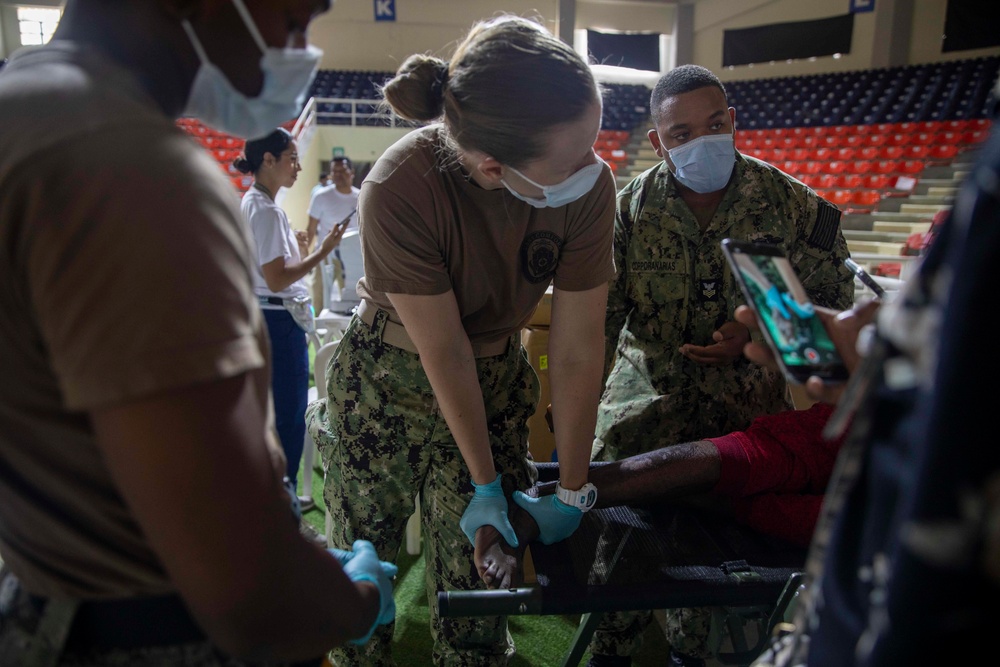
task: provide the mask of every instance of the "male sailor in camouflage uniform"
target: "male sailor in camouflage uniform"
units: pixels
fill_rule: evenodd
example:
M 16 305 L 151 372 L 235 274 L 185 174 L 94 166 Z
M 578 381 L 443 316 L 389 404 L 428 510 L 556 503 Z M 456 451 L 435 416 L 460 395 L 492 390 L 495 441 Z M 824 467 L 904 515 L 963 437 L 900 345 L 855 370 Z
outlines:
M 780 375 L 745 360 L 741 351 L 751 333 L 733 318 L 734 309 L 745 301 L 727 266 L 720 243 L 725 238 L 778 245 L 785 251 L 814 304 L 844 310 L 853 303 L 854 279 L 842 261 L 850 256 L 840 228 L 840 212 L 808 187 L 770 165 L 734 151 L 735 110 L 728 105 L 724 87 L 714 74 L 702 67 L 687 64 L 663 75 L 652 93 L 651 106 L 655 128 L 647 135 L 661 163 L 640 174 L 619 193 L 615 237 L 616 277 L 610 287 L 606 325 L 606 385 L 599 408 L 593 459 L 616 460 L 674 443 L 715 436 L 746 428 L 755 416 L 792 408 L 785 381 Z M 610 614 L 591 643 L 592 665 L 627 665 L 649 614 Z M 667 619 L 685 618 L 681 634 L 668 630 L 677 664 L 684 664 L 684 654 L 706 657 L 710 652 L 698 627 L 708 616 L 695 610 L 682 610 Z

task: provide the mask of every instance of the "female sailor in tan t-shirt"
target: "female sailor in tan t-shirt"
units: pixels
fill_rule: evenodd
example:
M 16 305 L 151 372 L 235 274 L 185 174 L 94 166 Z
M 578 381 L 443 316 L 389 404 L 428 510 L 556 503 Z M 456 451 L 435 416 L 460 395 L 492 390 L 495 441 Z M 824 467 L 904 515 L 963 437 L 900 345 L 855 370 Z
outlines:
M 397 554 L 417 494 L 420 500 L 437 664 L 504 664 L 513 652 L 504 617 L 450 619 L 446 625 L 436 616 L 435 591 L 482 587 L 472 560 L 476 531 L 497 529 L 512 546 L 517 542 L 507 517 L 509 495 L 536 519 L 543 542 L 559 542 L 574 531 L 597 493 L 586 483 L 601 381 L 607 284 L 614 274 L 612 251 L 615 186 L 610 169 L 592 151 L 601 123 L 601 96 L 588 66 L 573 50 L 531 21 L 505 15 L 476 25 L 448 63 L 428 56 L 411 56 L 384 89 L 385 98 L 400 116 L 416 121 L 444 120 L 404 136 L 379 159 L 361 187 L 359 222 L 365 273 L 358 290 L 364 302 L 350 324 L 328 371 L 329 399 L 311 404 L 306 419 L 328 468 L 324 497 L 334 519 L 333 546 L 344 546 L 359 538 L 372 540 L 383 559 Z M 520 344 L 520 332 L 550 283 L 554 286 L 548 360 L 562 495 L 537 500 L 520 494 L 537 476 L 527 454 L 527 420 L 538 408 L 538 381 Z M 363 648 L 338 648 L 333 655 L 340 664 L 390 664 L 391 627 L 385 626 Z

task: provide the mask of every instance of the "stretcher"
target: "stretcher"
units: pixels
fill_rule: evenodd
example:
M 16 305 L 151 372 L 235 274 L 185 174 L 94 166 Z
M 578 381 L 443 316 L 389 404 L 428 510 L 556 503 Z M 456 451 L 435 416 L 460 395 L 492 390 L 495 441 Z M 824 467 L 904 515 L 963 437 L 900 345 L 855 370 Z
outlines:
M 731 641 L 732 650 L 715 656 L 726 664 L 746 664 L 761 651 L 772 628 L 797 592 L 806 556 L 805 549 L 755 532 L 719 514 L 682 505 L 666 503 L 643 508 L 623 506 L 586 512 L 579 529 L 567 540 L 548 546 L 535 542 L 529 548 L 534 580 L 522 587 L 503 590 L 440 591 L 437 601 L 441 617 L 496 615 L 582 615 L 580 624 L 562 665 L 578 665 L 603 613 L 612 611 L 645 610 L 714 606 Z M 749 646 L 741 626 L 748 619 L 757 621 L 756 643 Z M 558 464 L 538 464 L 541 480 L 558 478 Z

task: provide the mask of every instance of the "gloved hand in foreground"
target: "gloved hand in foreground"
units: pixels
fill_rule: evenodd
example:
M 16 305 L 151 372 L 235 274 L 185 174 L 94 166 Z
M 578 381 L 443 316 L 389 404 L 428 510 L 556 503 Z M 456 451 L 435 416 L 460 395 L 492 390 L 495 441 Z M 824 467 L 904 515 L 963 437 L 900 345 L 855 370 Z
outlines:
M 540 497 L 531 497 L 520 491 L 515 491 L 513 495 L 514 502 L 521 508 L 530 514 L 537 524 L 539 531 L 539 540 L 546 545 L 558 542 L 570 536 L 580 525 L 583 515 L 583 511 L 562 502 L 554 495 L 548 495 Z
M 398 568 L 393 564 L 379 560 L 372 542 L 364 540 L 358 540 L 353 543 L 353 550 L 349 552 L 337 549 L 328 550 L 340 561 L 345 572 L 352 581 L 369 581 L 376 585 L 380 598 L 380 611 L 368 633 L 362 638 L 348 640 L 352 644 L 361 645 L 367 643 L 378 626 L 392 622 L 395 617 L 395 605 L 391 578 L 397 574 Z
M 492 525 L 498 530 L 503 538 L 513 547 L 518 547 L 518 541 L 513 528 L 508 519 L 508 504 L 501 485 L 501 475 L 498 474 L 495 480 L 488 484 L 482 485 L 472 484 L 475 488 L 475 494 L 466 509 L 460 521 L 460 527 L 474 546 L 475 535 L 478 528 L 484 525 Z

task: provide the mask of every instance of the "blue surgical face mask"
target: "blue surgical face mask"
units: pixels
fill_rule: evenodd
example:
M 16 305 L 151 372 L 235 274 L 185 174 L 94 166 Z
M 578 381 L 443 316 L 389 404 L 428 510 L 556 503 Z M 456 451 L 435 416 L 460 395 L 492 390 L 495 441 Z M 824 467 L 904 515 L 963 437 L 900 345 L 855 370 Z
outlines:
M 267 46 L 242 0 L 232 0 L 245 25 L 263 54 L 259 63 L 265 79 L 259 96 L 249 98 L 234 87 L 222 71 L 209 61 L 200 41 L 187 20 L 182 24 L 201 62 L 190 92 L 184 115 L 196 117 L 218 130 L 246 139 L 258 138 L 266 135 L 283 123 L 297 117 L 305 102 L 306 95 L 318 69 L 322 51 L 310 45 L 302 49 L 287 48 L 281 49 Z
M 558 207 L 568 204 L 582 197 L 591 191 L 603 169 L 603 162 L 599 159 L 594 163 L 581 169 L 559 184 L 551 185 L 540 185 L 512 167 L 506 167 L 528 183 L 540 189 L 544 195 L 540 198 L 529 197 L 516 191 L 502 178 L 501 182 L 508 191 L 517 198 L 537 208 Z
M 704 135 L 675 148 L 667 151 L 674 168 L 672 172 L 679 182 L 694 191 L 700 193 L 709 193 L 723 189 L 729 181 L 735 162 L 734 139 L 732 133 L 722 135 Z

